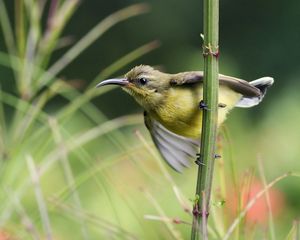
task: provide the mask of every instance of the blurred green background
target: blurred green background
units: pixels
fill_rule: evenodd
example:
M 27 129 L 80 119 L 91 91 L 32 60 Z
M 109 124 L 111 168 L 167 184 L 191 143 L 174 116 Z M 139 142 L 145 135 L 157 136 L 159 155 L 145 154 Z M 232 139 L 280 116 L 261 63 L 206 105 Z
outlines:
M 194 196 L 196 173 L 195 165 L 181 174 L 175 173 L 160 159 L 143 124 L 141 108 L 125 93 L 116 88 L 94 89 L 96 83 L 106 78 L 120 76 L 136 65 L 145 64 L 156 66 L 170 73 L 192 70 L 202 70 L 203 62 L 201 53 L 202 11 L 202 2 L 194 0 L 187 1 L 155 0 L 142 2 L 138 1 L 71 1 L 0 0 L 1 31 L 0 36 L 0 76 L 1 92 L 0 119 L 1 125 L 0 158 L 0 233 L 17 239 L 188 239 L 190 233 L 191 209 Z M 219 143 L 223 158 L 217 164 L 216 168 L 210 225 L 211 239 L 221 239 L 225 237 L 232 222 L 244 208 L 251 191 L 262 190 L 264 179 L 268 182 L 289 171 L 300 172 L 300 115 L 299 106 L 300 48 L 300 2 L 296 0 L 285 1 L 220 1 L 220 72 L 250 81 L 263 76 L 274 76 L 275 83 L 259 106 L 249 109 L 235 109 L 221 130 Z M 266 204 L 265 196 L 261 197 L 261 208 L 257 205 L 239 224 L 229 239 L 262 239 L 263 235 L 270 239 L 291 239 L 296 233 L 297 220 L 300 214 L 300 179 L 289 177 L 276 184 L 270 191 L 270 204 Z M 139 5 L 107 18 L 111 14 L 138 2 L 148 5 Z M 99 23 L 99 27 L 90 32 Z

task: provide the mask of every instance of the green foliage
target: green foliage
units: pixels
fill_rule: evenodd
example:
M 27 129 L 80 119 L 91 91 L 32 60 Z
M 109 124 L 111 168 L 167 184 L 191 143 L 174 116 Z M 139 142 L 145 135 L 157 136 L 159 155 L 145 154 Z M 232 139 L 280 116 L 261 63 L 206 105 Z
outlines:
M 138 4 L 125 8 L 107 17 L 91 30 L 81 39 L 74 44 L 61 36 L 65 27 L 79 5 L 79 1 L 75 0 L 67 1 L 53 1 L 48 9 L 44 1 L 15 1 L 15 14 L 16 20 L 13 27 L 4 2 L 0 1 L 1 13 L 0 11 L 1 25 L 8 53 L 1 52 L 1 62 L 13 72 L 13 78 L 16 88 L 16 95 L 2 89 L 0 97 L 1 103 L 1 197 L 1 215 L 0 220 L 3 230 L 7 228 L 15 236 L 22 239 L 44 235 L 48 239 L 56 238 L 61 234 L 51 219 L 61 217 L 59 209 L 60 204 L 65 208 L 75 207 L 81 216 L 72 215 L 74 211 L 70 212 L 71 218 L 77 219 L 82 239 L 88 239 L 92 234 L 87 226 L 86 214 L 83 214 L 81 199 L 78 186 L 92 177 L 97 185 L 103 186 L 102 177 L 91 172 L 94 155 L 89 153 L 89 149 L 97 139 L 104 146 L 110 143 L 120 147 L 115 137 L 122 134 L 115 130 L 121 127 L 139 123 L 140 119 L 134 116 L 121 118 L 107 123 L 105 115 L 90 102 L 91 99 L 104 93 L 96 90 L 93 86 L 86 88 L 81 94 L 76 87 L 80 82 L 65 81 L 57 75 L 105 32 L 119 22 L 143 13 L 148 9 L 146 4 Z M 157 47 L 157 43 L 153 42 L 136 49 L 107 68 L 103 76 L 107 76 L 135 59 Z M 59 96 L 67 100 L 67 104 L 61 105 L 52 110 L 48 106 Z M 62 46 L 69 49 L 53 63 L 51 62 L 52 54 Z M 95 226 L 100 225 L 101 231 L 111 228 L 108 223 L 101 226 L 103 220 L 96 220 Z M 114 234 L 118 235 L 125 232 L 117 225 L 114 229 Z M 74 162 L 81 168 L 72 166 L 69 162 Z M 46 16 L 46 27 L 42 24 Z M 105 136 L 109 132 L 116 132 L 109 136 Z M 16 228 L 15 224 L 22 224 L 20 228 Z M 75 178 L 74 171 L 78 171 Z

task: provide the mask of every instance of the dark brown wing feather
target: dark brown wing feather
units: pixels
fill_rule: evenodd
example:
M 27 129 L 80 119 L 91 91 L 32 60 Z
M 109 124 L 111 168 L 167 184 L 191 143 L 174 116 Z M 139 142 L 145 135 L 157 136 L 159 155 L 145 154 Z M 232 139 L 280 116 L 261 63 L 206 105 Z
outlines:
M 237 92 L 242 94 L 243 96 L 250 97 L 258 97 L 262 95 L 261 91 L 257 88 L 253 86 L 248 82 L 244 80 L 224 75 L 220 74 L 219 75 L 219 80 L 221 85 L 225 85 Z M 175 77 L 170 80 L 170 84 L 174 86 L 177 86 L 189 84 L 199 83 L 203 82 L 203 72 L 199 71 L 196 72 L 185 72 L 176 74 L 173 76 Z

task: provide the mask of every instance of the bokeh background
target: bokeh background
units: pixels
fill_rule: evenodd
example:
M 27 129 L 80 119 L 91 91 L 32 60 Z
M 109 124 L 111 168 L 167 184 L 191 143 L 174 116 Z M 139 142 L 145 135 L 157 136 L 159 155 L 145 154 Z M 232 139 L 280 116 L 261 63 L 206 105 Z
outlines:
M 122 75 L 135 65 L 144 64 L 152 65 L 171 73 L 192 70 L 202 70 L 203 65 L 200 34 L 202 30 L 202 1 L 157 1 L 116 1 L 0 0 L 1 31 L 0 36 L 0 120 L 1 124 L 0 135 L 0 239 L 189 239 L 190 230 L 192 201 L 194 197 L 197 169 L 193 166 L 182 174 L 175 173 L 161 159 L 155 149 L 143 124 L 142 109 L 127 94 L 116 88 L 94 89 L 95 84 L 103 79 Z M 251 109 L 235 109 L 221 129 L 218 144 L 222 157 L 216 165 L 210 225 L 210 235 L 212 239 L 293 239 L 299 229 L 298 219 L 300 214 L 300 181 L 298 177 L 289 176 L 277 182 L 269 191 L 269 195 L 262 195 L 230 233 L 229 228 L 256 194 L 277 177 L 290 172 L 295 175 L 300 169 L 300 96 L 299 92 L 300 62 L 300 4 L 298 0 L 278 1 L 220 1 L 220 72 L 250 81 L 263 76 L 274 76 L 275 83 L 259 106 Z M 115 12 L 134 4 L 138 4 L 120 13 Z

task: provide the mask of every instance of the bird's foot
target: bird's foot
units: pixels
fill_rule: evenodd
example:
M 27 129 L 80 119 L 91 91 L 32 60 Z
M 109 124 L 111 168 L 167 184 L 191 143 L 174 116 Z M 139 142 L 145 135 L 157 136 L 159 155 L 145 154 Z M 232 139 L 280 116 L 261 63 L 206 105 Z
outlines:
M 202 160 L 202 157 L 200 153 L 198 153 L 196 154 L 197 158 L 195 162 L 197 165 L 201 166 L 205 166 L 205 165 Z
M 199 103 L 199 108 L 203 110 L 210 110 L 207 105 L 202 99 Z
M 196 154 L 197 158 L 195 162 L 197 165 L 201 166 L 205 166 L 205 164 L 203 162 L 202 157 L 200 153 L 198 153 Z M 221 155 L 217 154 L 216 155 L 215 153 L 214 158 L 217 159 L 221 158 Z
M 202 99 L 199 103 L 199 108 L 203 110 L 210 110 L 207 105 Z M 221 108 L 225 108 L 227 105 L 223 103 L 219 103 L 218 106 L 219 107 Z
M 223 103 L 219 103 L 218 106 L 218 107 L 223 108 L 225 108 L 227 105 Z

